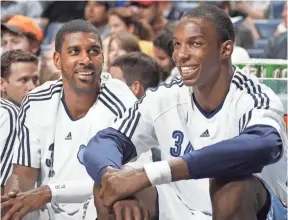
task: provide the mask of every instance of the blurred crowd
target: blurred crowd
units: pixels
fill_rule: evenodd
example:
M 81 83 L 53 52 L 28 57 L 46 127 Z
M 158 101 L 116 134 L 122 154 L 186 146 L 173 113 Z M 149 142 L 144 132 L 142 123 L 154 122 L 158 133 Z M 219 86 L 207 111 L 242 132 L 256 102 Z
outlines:
M 190 9 L 204 3 L 216 5 L 224 10 L 231 18 L 235 26 L 236 34 L 235 48 L 232 57 L 232 62 L 244 62 L 252 58 L 287 59 L 287 3 L 279 1 L 203 1 L 127 1 L 98 1 L 91 0 L 87 1 L 1 1 L 1 53 L 17 49 L 32 53 L 38 58 L 37 69 L 39 76 L 38 84 L 42 84 L 47 81 L 60 78 L 60 72 L 53 63 L 54 41 L 57 30 L 66 22 L 76 19 L 85 19 L 97 27 L 103 42 L 103 51 L 105 59 L 104 71 L 108 73 L 116 57 L 133 52 L 141 51 L 154 59 L 160 65 L 161 69 L 159 80 L 167 82 L 179 74 L 172 59 L 173 46 L 172 44 L 174 28 L 180 17 Z M 34 87 L 30 86 L 28 90 Z

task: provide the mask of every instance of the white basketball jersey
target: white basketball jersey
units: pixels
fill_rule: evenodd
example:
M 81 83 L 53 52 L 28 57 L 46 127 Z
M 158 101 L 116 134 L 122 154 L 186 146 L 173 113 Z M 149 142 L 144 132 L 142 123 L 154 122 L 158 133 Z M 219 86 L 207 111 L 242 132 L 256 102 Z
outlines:
M 8 178 L 11 174 L 12 170 L 12 166 L 13 148 L 16 142 L 16 136 L 17 132 L 16 130 L 17 120 L 17 116 L 19 112 L 19 108 L 14 104 L 4 99 L 0 98 L 0 138 L 1 160 L 1 186 L 5 186 Z
M 267 174 L 265 167 L 262 172 L 274 177 L 266 180 L 283 201 L 287 197 L 285 185 L 287 178 L 287 169 L 286 165 L 287 153 L 287 146 L 285 126 L 283 119 L 283 107 L 280 100 L 271 89 L 259 83 L 257 77 L 245 75 L 240 69 L 235 68 L 234 76 L 231 83 L 229 92 L 223 104 L 215 114 L 209 117 L 204 116 L 195 103 L 192 98 L 193 91 L 192 88 L 185 86 L 181 79 L 174 79 L 171 84 L 164 84 L 155 91 L 150 91 L 146 93 L 146 97 L 136 104 L 131 113 L 115 123 L 113 127 L 121 132 L 131 139 L 136 148 L 138 155 L 152 147 L 161 146 L 162 160 L 168 160 L 180 156 L 193 150 L 197 150 L 212 144 L 235 137 L 248 127 L 261 124 L 273 126 L 279 133 L 282 139 L 284 149 L 284 154 L 280 162 L 274 164 L 274 171 Z M 173 182 L 171 185 L 175 190 L 179 197 L 189 208 L 207 213 L 212 213 L 211 204 L 209 194 L 209 179 L 206 179 Z
M 22 104 L 19 116 L 19 131 L 20 147 L 16 149 L 13 161 L 16 164 L 41 169 L 41 184 L 55 184 L 66 181 L 72 181 L 79 182 L 79 191 L 84 191 L 82 183 L 86 184 L 91 182 L 90 197 L 92 194 L 93 181 L 87 173 L 85 168 L 79 160 L 78 155 L 79 149 L 84 145 L 100 130 L 105 128 L 115 121 L 117 117 L 122 117 L 125 111 L 135 102 L 136 98 L 125 84 L 119 80 L 109 79 L 106 83 L 102 85 L 100 93 L 97 100 L 84 117 L 74 121 L 70 116 L 66 106 L 63 94 L 63 84 L 61 79 L 56 82 L 49 82 L 38 88 L 27 96 Z M 47 205 L 49 218 L 54 219 L 77 219 L 76 214 L 80 207 L 79 203 L 69 204 L 57 204 L 51 203 Z

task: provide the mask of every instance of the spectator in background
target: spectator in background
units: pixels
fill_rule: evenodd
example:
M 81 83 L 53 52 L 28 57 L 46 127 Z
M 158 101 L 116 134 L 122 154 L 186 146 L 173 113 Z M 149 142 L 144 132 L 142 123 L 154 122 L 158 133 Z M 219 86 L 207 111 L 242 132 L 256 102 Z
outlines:
M 112 63 L 113 63 L 116 58 L 122 55 L 126 54 L 130 52 L 139 52 L 140 50 L 140 48 L 136 38 L 131 34 L 127 32 L 122 32 L 124 33 L 117 33 L 111 36 L 110 39 L 108 46 L 108 50 L 107 59 L 108 57 L 107 64 L 109 68 Z
M 245 49 L 254 48 L 255 44 L 255 40 L 261 39 L 260 38 L 259 34 L 253 23 L 253 21 L 251 17 L 245 12 L 240 9 L 233 8 L 231 2 L 229 1 L 223 1 L 218 4 L 218 8 L 219 7 L 225 11 L 231 18 L 239 16 L 243 17 L 244 20 L 245 21 L 236 27 L 235 26 L 236 36 L 235 43 L 237 46 L 245 48 Z
M 132 0 L 130 4 L 130 5 L 134 11 L 135 14 L 139 16 L 139 18 L 144 19 L 150 24 L 153 30 L 156 35 L 168 24 L 168 21 L 163 15 L 160 11 L 159 6 L 159 1 L 150 1 L 142 0 L 136 1 L 138 0 Z
M 102 1 L 88 0 L 88 1 L 85 8 L 85 19 L 89 22 L 91 23 L 97 28 L 102 40 L 103 40 L 108 36 L 110 32 L 108 24 L 108 16 L 107 16 L 109 8 L 110 8 L 111 4 L 111 2 L 107 1 Z
M 41 3 L 38 1 L 1 1 L 1 17 L 4 18 L 7 16 L 17 15 L 21 15 L 33 18 L 40 18 L 41 15 L 43 10 Z
M 235 4 L 235 9 L 238 9 L 243 11 L 249 15 L 252 19 L 267 19 L 270 11 L 270 0 L 265 0 L 261 1 L 235 1 L 237 2 L 231 1 L 231 3 Z
M 37 69 L 38 62 L 38 58 L 32 54 L 21 50 L 12 50 L 6 52 L 2 54 L 1 59 L 1 96 L 19 107 L 26 94 L 39 85 L 39 75 Z
M 42 1 L 40 2 L 43 8 L 43 13 L 41 17 L 47 20 L 45 23 L 63 23 L 76 19 L 83 19 L 84 17 L 84 10 L 86 3 L 85 1 Z
M 114 61 L 110 67 L 109 71 L 112 77 L 120 80 L 126 83 L 135 96 L 139 99 L 144 96 L 145 92 L 148 88 L 152 88 L 157 87 L 160 81 L 160 69 L 157 64 L 152 58 L 145 54 L 141 52 L 133 52 L 119 57 Z
M 42 42 L 43 38 L 42 30 L 34 20 L 28 17 L 21 15 L 15 15 L 10 18 L 6 23 L 1 24 L 1 43 L 2 51 L 4 52 L 12 50 L 19 49 L 23 50 L 23 51 L 32 53 L 39 56 L 40 50 L 40 46 Z
M 153 47 L 152 40 L 154 35 L 153 31 L 151 27 L 147 22 L 139 20 L 135 16 L 129 8 L 125 8 L 121 7 L 123 8 L 116 8 L 112 9 L 109 11 L 108 20 L 111 32 L 112 33 L 118 33 L 127 32 L 131 33 L 138 38 L 138 42 L 142 52 L 146 53 L 147 55 L 152 56 L 153 52 Z
M 163 71 L 163 75 L 161 77 L 161 81 L 165 81 L 171 74 L 172 70 L 175 66 L 174 62 L 172 58 L 173 50 L 173 31 L 166 27 L 167 28 L 162 29 L 158 35 L 154 38 L 153 43 L 153 56 L 157 62 L 160 67 L 161 67 Z
M 288 21 L 287 14 L 288 10 L 288 6 L 287 2 L 286 2 L 283 8 L 282 14 L 282 18 L 283 20 L 278 26 L 274 34 L 276 36 L 284 32 L 287 32 Z
M 270 59 L 283 59 L 287 60 L 287 31 L 286 31 L 270 39 L 264 51 L 265 57 L 265 58 Z

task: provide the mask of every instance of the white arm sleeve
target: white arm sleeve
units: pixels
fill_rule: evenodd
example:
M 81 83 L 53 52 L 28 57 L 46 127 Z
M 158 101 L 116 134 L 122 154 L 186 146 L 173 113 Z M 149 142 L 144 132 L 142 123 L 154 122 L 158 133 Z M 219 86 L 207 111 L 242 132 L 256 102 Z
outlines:
M 52 198 L 51 202 L 60 203 L 81 203 L 88 199 L 93 193 L 93 181 L 62 181 L 64 182 L 60 182 L 48 184 L 48 186 L 51 190 Z

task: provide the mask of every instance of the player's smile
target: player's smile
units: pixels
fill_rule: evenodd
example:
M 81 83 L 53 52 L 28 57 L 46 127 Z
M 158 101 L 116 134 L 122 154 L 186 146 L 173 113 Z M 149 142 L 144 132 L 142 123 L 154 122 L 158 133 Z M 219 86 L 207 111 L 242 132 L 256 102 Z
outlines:
M 197 73 L 199 72 L 199 65 L 192 65 L 188 66 L 181 66 L 179 67 L 181 76 L 182 76 L 183 80 L 190 80 L 196 77 L 197 77 Z
M 78 70 L 80 71 L 76 71 L 76 75 L 78 78 L 79 79 L 82 81 L 90 81 L 92 80 L 95 73 L 94 71 L 84 70 Z

